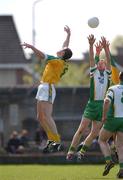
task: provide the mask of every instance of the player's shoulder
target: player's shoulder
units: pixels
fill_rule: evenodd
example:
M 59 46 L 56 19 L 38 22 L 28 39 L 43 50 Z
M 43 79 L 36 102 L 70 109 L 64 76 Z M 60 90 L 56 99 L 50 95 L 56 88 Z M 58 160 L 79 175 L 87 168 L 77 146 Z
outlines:
M 109 87 L 110 90 L 114 90 L 118 89 L 120 85 L 118 83 L 117 85 L 113 85 Z
M 105 73 L 106 73 L 111 76 L 112 73 L 111 70 L 107 69 L 105 69 Z

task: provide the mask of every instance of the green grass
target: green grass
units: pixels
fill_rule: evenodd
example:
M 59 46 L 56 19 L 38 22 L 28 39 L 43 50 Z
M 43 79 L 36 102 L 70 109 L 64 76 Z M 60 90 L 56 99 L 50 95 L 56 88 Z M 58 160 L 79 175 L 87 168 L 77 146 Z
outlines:
M 112 180 L 116 179 L 116 175 L 118 170 L 118 166 L 116 166 L 111 170 L 110 174 L 105 177 L 102 176 L 102 172 L 104 168 L 104 165 L 0 165 L 0 180 L 102 180 L 100 179 Z

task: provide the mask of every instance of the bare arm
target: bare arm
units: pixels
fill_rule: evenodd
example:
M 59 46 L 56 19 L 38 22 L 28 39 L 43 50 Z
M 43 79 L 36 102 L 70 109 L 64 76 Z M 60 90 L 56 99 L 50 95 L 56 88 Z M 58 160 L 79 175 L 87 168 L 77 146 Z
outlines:
M 106 98 L 104 100 L 103 108 L 102 121 L 104 123 L 105 123 L 107 115 L 107 113 L 109 109 L 110 104 L 110 100 Z
M 111 70 L 111 65 L 110 58 L 110 54 L 109 45 L 110 45 L 108 41 L 107 41 L 105 37 L 101 37 L 102 42 L 101 42 L 105 52 L 107 64 L 106 62 L 106 69 Z
M 21 46 L 23 46 L 25 48 L 29 48 L 33 50 L 33 51 L 39 59 L 44 59 L 45 58 L 45 54 L 39 50 L 37 49 L 32 45 L 25 43 L 21 44 Z
M 100 59 L 100 54 L 102 50 L 102 45 L 100 41 L 98 42 L 100 43 L 96 43 L 95 46 L 96 50 L 95 61 L 96 65 L 99 61 Z
M 100 56 L 100 54 L 102 50 L 102 45 L 100 41 L 98 41 L 100 42 L 95 44 L 96 52 L 96 56 Z
M 90 67 L 94 67 L 95 65 L 94 54 L 93 47 L 95 40 L 94 35 L 89 35 L 88 39 L 89 45 L 89 53 L 90 63 Z
M 69 45 L 71 33 L 70 28 L 66 25 L 64 28 L 64 30 L 67 34 L 67 36 L 62 46 L 63 49 L 68 47 Z

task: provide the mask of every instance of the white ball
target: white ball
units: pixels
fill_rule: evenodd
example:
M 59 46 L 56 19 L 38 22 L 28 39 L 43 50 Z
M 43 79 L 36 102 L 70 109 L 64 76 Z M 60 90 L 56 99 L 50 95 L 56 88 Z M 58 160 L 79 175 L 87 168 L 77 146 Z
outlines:
M 88 20 L 88 25 L 90 28 L 94 28 L 98 27 L 99 23 L 99 19 L 97 17 L 93 17 Z

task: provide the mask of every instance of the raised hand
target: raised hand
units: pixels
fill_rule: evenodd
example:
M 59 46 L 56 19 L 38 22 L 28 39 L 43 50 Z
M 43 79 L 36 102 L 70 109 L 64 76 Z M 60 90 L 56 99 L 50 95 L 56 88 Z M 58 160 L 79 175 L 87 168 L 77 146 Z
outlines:
M 103 46 L 102 45 L 100 40 L 98 44 L 97 42 L 95 45 L 96 51 L 96 55 L 98 55 L 99 56 L 101 51 L 102 51 Z
M 101 38 L 101 44 L 104 49 L 109 49 L 109 44 L 110 46 L 109 40 L 108 42 L 104 36 L 102 37 Z
M 94 38 L 94 34 L 93 36 L 92 34 L 88 36 L 88 41 L 91 46 L 93 45 L 96 39 Z
M 65 25 L 64 30 L 66 33 L 70 35 L 71 34 L 71 30 L 70 30 L 69 26 Z
M 33 51 L 39 59 L 44 59 L 45 58 L 45 54 L 41 51 L 34 47 L 34 46 L 24 42 L 24 43 L 21 44 L 21 46 L 23 46 L 25 48 L 29 48 L 33 50 Z
M 67 36 L 64 42 L 63 43 L 62 48 L 65 49 L 63 48 L 68 48 L 70 40 L 71 32 L 70 28 L 68 27 L 70 26 L 65 25 L 64 28 L 64 30 L 67 34 Z
M 21 46 L 22 46 L 26 49 L 27 48 L 31 48 L 31 50 L 33 46 L 29 44 L 24 42 L 24 43 L 21 44 Z

